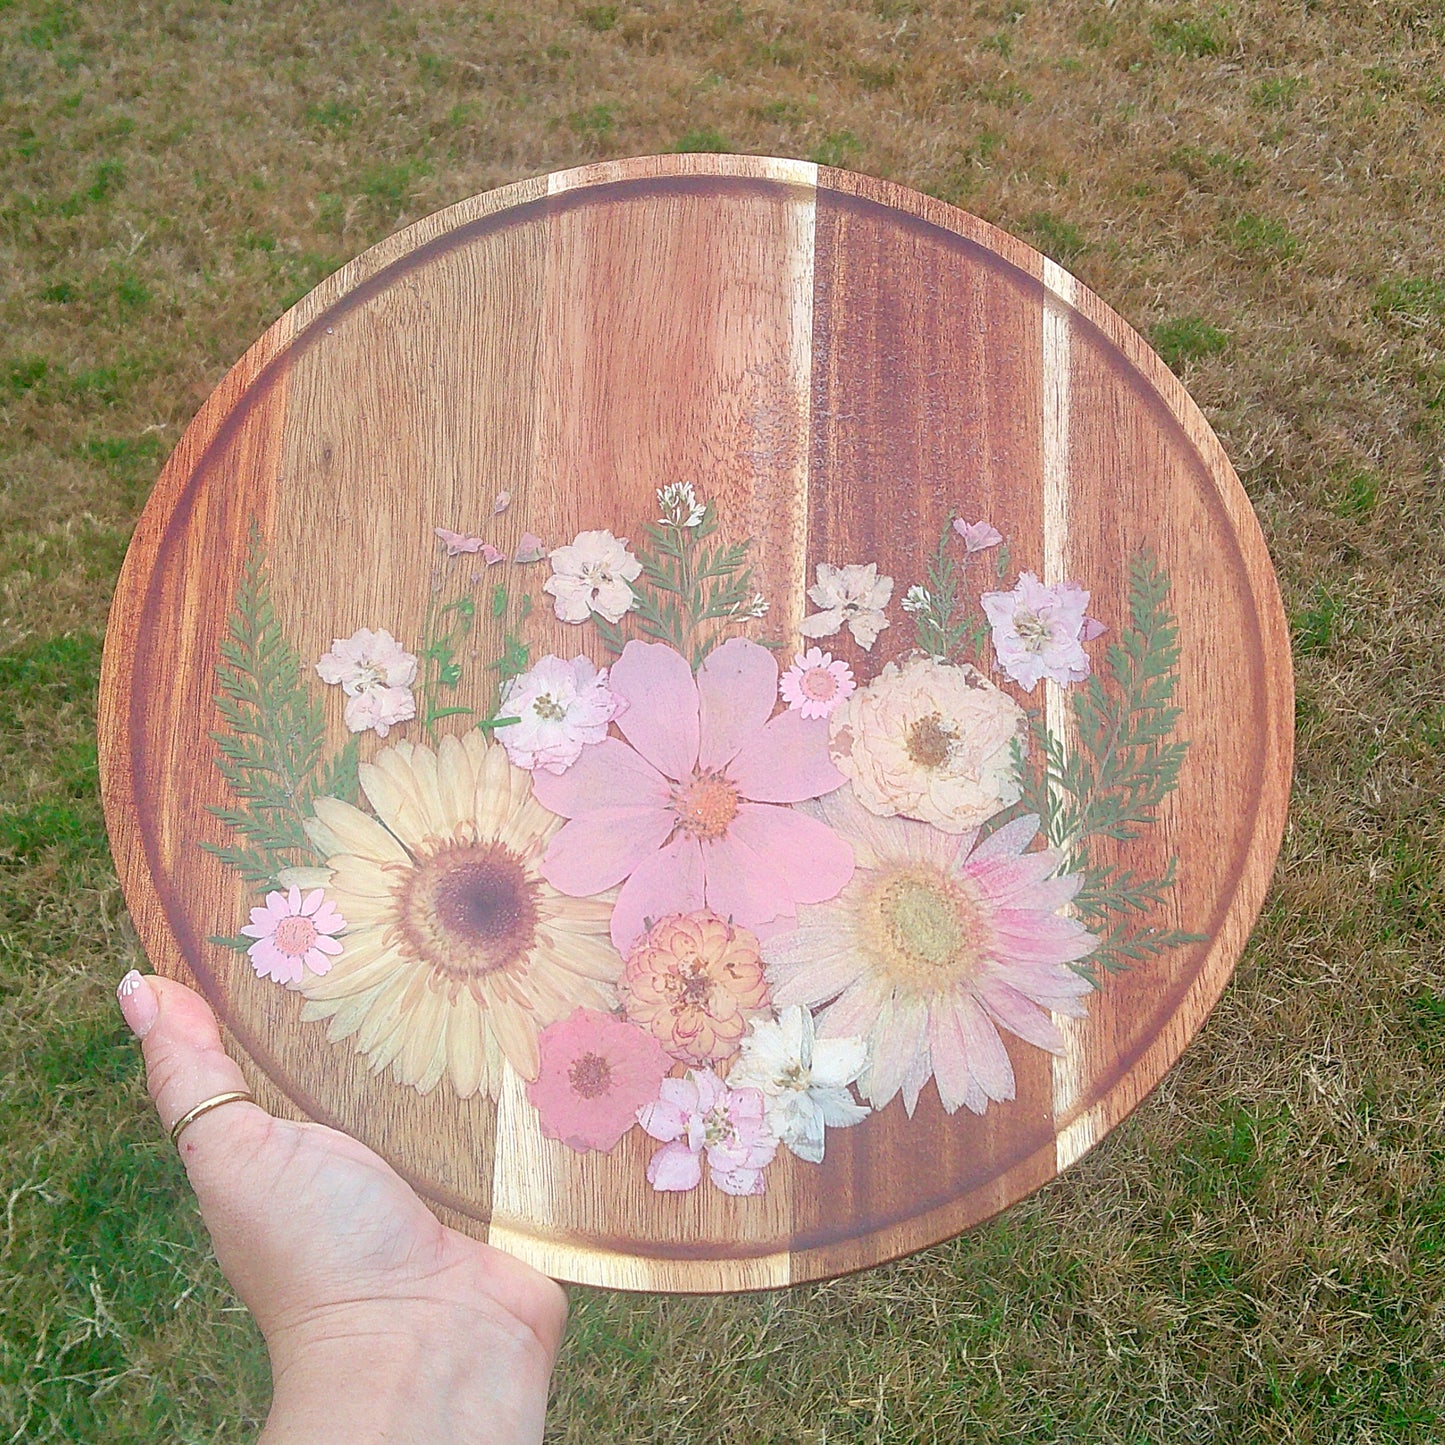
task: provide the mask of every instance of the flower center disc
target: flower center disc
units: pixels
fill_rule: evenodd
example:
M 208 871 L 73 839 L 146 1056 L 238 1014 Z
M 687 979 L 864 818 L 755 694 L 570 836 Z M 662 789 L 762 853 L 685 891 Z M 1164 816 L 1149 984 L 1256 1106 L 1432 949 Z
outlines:
M 612 1081 L 610 1065 L 606 1059 L 598 1054 L 590 1052 L 582 1055 L 573 1062 L 568 1073 L 569 1082 L 576 1093 L 584 1098 L 590 1099 L 598 1097 L 608 1091 Z
M 400 894 L 400 932 L 413 954 L 452 981 L 467 981 L 513 965 L 525 957 L 534 945 L 538 915 L 536 896 L 538 887 L 515 854 L 500 843 L 446 845 L 416 863 Z
M 954 733 L 943 727 L 941 717 L 935 713 L 919 720 L 909 730 L 907 746 L 909 757 L 920 766 L 931 768 L 941 767 L 950 758 L 955 741 Z
M 804 673 L 801 682 L 801 689 L 804 695 L 813 701 L 826 701 L 832 699 L 838 691 L 838 680 L 827 668 L 814 667 Z
M 292 915 L 284 918 L 278 923 L 273 936 L 274 945 L 281 952 L 290 957 L 302 957 L 314 944 L 317 937 L 317 930 L 309 918 L 299 915 Z
M 918 996 L 941 993 L 972 973 L 979 960 L 984 932 L 974 903 L 957 882 L 932 867 L 920 865 L 890 871 L 881 878 L 867 898 L 862 914 L 867 940 L 878 963 L 901 991 Z
M 739 801 L 736 787 L 720 773 L 703 773 L 673 794 L 672 807 L 681 830 L 702 841 L 711 841 L 724 835 L 738 811 Z
M 1050 626 L 1039 614 L 1019 609 L 1014 616 L 1014 629 L 1021 642 L 1031 651 L 1041 651 L 1050 641 Z

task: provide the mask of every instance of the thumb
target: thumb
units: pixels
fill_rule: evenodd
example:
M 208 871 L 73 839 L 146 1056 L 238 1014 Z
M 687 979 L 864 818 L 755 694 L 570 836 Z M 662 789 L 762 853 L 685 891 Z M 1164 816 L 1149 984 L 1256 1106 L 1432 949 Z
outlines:
M 197 1104 L 227 1092 L 248 1090 L 242 1072 L 224 1050 L 216 1018 L 206 1001 L 197 993 L 179 983 L 153 975 L 142 975 L 133 970 L 122 980 L 117 992 L 122 1014 L 142 1044 L 149 1091 L 167 1132 Z M 254 1148 L 257 1131 L 266 1132 L 274 1121 L 257 1104 L 235 1101 L 204 1113 L 185 1127 L 177 1143 L 198 1194 L 202 1192 L 200 1161 L 214 1161 L 238 1148 Z

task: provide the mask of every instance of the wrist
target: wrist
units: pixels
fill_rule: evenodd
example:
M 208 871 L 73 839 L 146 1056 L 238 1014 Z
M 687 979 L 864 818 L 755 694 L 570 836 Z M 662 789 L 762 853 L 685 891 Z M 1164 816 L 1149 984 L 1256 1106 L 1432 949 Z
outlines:
M 449 1445 L 486 1440 L 509 1445 L 541 1441 L 553 1352 L 532 1329 L 491 1302 L 449 1310 L 371 1301 L 329 1309 L 326 1316 L 268 1336 L 273 1375 L 273 1402 L 259 1445 L 315 1445 L 321 1441 L 344 1440 L 350 1445 Z

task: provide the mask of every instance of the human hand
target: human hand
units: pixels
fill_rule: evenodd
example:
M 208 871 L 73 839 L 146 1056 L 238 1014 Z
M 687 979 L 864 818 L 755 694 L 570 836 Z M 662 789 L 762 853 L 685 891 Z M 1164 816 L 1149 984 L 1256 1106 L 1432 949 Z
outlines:
M 202 1115 L 183 1130 L 178 1146 L 222 1269 L 259 1324 L 271 1357 L 275 1396 L 261 1445 L 346 1439 L 348 1445 L 382 1442 L 539 1441 L 542 1436 L 548 1380 L 565 1323 L 566 1297 L 555 1283 L 510 1256 L 443 1226 L 388 1164 L 360 1142 L 326 1126 L 275 1119 L 254 1103 L 232 1102 Z M 131 973 L 120 985 L 121 1011 L 143 1045 L 150 1091 L 166 1130 L 196 1104 L 224 1091 L 246 1088 L 240 1070 L 224 1051 L 215 1018 L 203 997 L 173 980 Z

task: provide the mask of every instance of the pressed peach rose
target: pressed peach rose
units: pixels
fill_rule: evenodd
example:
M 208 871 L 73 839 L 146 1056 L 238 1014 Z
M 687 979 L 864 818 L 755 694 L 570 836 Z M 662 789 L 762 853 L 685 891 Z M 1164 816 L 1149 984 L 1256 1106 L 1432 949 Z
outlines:
M 756 934 L 708 910 L 667 916 L 654 924 L 629 953 L 619 991 L 627 1016 L 654 1035 L 675 1058 L 695 1065 L 726 1065 L 736 1056 L 749 1021 L 768 1012 L 768 989 Z

